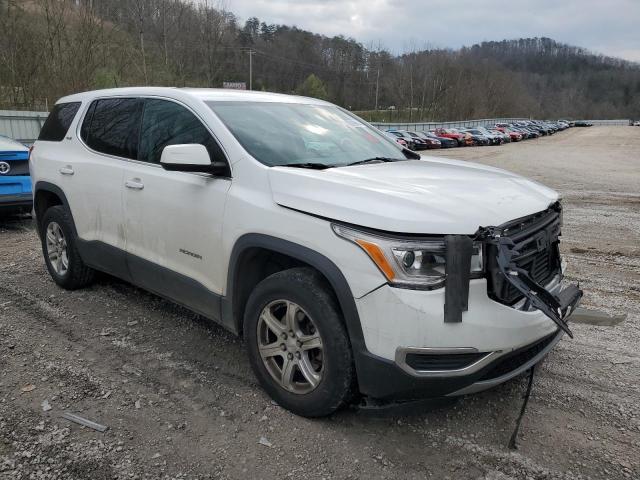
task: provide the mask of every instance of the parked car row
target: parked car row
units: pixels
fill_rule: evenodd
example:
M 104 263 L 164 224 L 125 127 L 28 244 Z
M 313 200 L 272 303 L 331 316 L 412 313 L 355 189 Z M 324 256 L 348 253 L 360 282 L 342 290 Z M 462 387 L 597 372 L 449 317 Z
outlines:
M 500 145 L 553 134 L 573 126 L 565 120 L 552 121 L 527 120 L 511 123 L 499 123 L 492 125 L 460 129 L 456 128 L 438 128 L 428 131 L 412 131 L 397 129 L 390 129 L 384 133 L 404 147 L 413 150 L 418 150 L 472 146 Z

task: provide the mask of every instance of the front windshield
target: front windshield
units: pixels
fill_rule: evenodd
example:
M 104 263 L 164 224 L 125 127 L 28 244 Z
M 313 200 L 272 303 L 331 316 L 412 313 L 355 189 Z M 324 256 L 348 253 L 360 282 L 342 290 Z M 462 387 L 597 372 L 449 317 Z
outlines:
M 376 158 L 399 160 L 407 159 L 395 142 L 384 137 L 382 133 L 370 127 L 336 106 L 289 103 L 255 102 L 235 102 L 214 101 L 206 103 L 218 116 L 248 153 L 263 164 L 270 166 L 308 164 L 320 164 L 332 167 L 337 167 Z

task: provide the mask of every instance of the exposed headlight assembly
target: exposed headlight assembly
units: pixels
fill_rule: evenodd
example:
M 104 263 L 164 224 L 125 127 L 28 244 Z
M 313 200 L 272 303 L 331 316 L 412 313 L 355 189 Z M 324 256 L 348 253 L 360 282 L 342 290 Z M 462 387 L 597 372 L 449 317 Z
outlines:
M 444 239 L 439 238 L 429 239 L 408 239 L 387 237 L 354 229 L 333 223 L 332 228 L 337 235 L 356 244 L 365 251 L 391 284 L 399 287 L 432 289 L 444 286 L 446 276 L 445 245 Z M 482 244 L 474 241 L 470 273 L 474 276 L 480 276 L 483 271 L 483 261 Z

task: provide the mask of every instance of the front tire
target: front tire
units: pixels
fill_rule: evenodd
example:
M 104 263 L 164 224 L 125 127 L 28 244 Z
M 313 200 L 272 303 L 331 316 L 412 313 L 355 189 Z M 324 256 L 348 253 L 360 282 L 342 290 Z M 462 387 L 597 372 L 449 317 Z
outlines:
M 58 205 L 48 209 L 43 216 L 41 224 L 41 234 L 42 248 L 46 266 L 53 280 L 61 287 L 69 290 L 73 290 L 87 286 L 93 281 L 95 271 L 84 264 L 77 249 L 76 239 L 71 218 L 63 206 Z
M 244 320 L 244 335 L 252 368 L 262 387 L 278 404 L 298 415 L 309 417 L 317 417 L 329 415 L 345 404 L 351 397 L 354 381 L 354 371 L 352 353 L 345 326 L 335 300 L 324 280 L 317 272 L 308 268 L 295 268 L 273 274 L 258 284 L 248 299 Z

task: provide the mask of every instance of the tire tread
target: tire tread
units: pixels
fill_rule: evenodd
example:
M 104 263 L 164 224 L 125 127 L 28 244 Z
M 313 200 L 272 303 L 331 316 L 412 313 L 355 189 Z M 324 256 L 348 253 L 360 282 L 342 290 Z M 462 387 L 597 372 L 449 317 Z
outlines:
M 46 265 L 49 272 L 55 282 L 63 288 L 70 290 L 80 289 L 92 283 L 95 276 L 95 270 L 85 265 L 77 248 L 76 238 L 74 235 L 73 222 L 65 207 L 60 205 L 56 205 L 48 209 L 43 216 L 41 225 L 42 239 L 42 247 Z M 61 277 L 54 272 L 52 267 L 49 262 L 46 247 L 46 230 L 47 226 L 50 221 L 56 221 L 61 227 L 67 241 L 68 256 L 69 260 L 69 269 L 66 276 Z
M 314 269 L 306 267 L 297 267 L 275 273 L 258 284 L 250 296 L 245 312 L 244 325 L 244 336 L 253 370 L 264 389 L 281 405 L 296 414 L 307 417 L 325 417 L 343 407 L 352 399 L 355 385 L 355 369 L 350 342 L 340 309 L 330 287 L 324 278 Z M 335 353 L 332 359 L 333 375 L 330 379 L 325 365 L 325 376 L 322 384 L 309 394 L 299 395 L 288 393 L 276 384 L 265 369 L 254 345 L 257 318 L 264 305 L 275 296 L 283 296 L 289 294 L 305 299 L 308 305 L 301 305 L 309 314 L 311 309 L 322 312 L 320 326 L 318 315 L 311 315 L 321 333 L 324 344 L 331 347 L 325 348 L 325 355 L 329 348 Z

